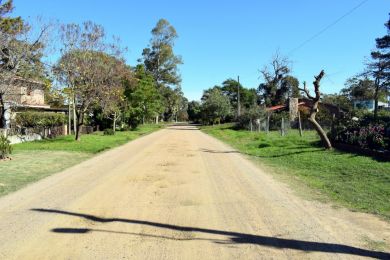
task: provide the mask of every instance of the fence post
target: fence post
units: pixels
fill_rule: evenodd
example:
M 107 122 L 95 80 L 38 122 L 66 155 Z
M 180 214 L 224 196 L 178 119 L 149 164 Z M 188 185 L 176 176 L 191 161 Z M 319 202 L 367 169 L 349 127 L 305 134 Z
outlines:
M 298 113 L 299 127 L 299 132 L 301 138 L 303 135 L 302 131 L 302 127 L 301 120 L 300 112 L 298 109 Z
M 284 117 L 282 117 L 281 124 L 281 136 L 285 136 L 285 126 Z
M 268 112 L 267 114 L 266 129 L 266 133 L 268 134 L 269 133 L 270 123 L 270 115 Z

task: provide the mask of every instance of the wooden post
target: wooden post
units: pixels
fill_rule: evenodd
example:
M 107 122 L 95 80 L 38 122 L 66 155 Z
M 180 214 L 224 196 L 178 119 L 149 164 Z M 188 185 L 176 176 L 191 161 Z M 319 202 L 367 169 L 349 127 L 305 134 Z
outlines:
M 281 136 L 285 136 L 285 128 L 284 130 L 285 126 L 284 117 L 282 117 L 281 124 Z
M 266 131 L 267 135 L 269 133 L 270 125 L 270 113 L 267 113 L 266 129 Z
M 251 133 L 253 130 L 253 126 L 252 119 L 250 119 L 250 129 Z
M 302 125 L 301 120 L 300 111 L 298 111 L 298 115 L 299 127 L 299 132 L 301 138 L 303 136 L 302 129 Z

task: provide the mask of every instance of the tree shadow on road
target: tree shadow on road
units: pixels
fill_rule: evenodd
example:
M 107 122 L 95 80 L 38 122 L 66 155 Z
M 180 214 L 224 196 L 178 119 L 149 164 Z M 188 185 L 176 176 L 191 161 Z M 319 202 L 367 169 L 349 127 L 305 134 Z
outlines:
M 369 257 L 380 259 L 390 259 L 390 253 L 369 250 L 341 244 L 296 240 L 257 235 L 248 234 L 236 232 L 211 229 L 174 225 L 148 221 L 128 219 L 118 218 L 104 218 L 92 215 L 53 209 L 34 208 L 30 210 L 37 212 L 66 215 L 83 218 L 92 221 L 102 223 L 119 222 L 129 224 L 134 224 L 143 225 L 183 232 L 196 232 L 200 233 L 227 236 L 227 240 L 217 241 L 214 239 L 202 239 L 217 243 L 251 244 L 282 249 L 292 249 L 304 251 L 347 254 L 351 255 Z M 50 231 L 57 233 L 86 234 L 93 231 L 139 235 L 143 235 L 143 234 L 120 232 L 96 229 L 98 230 L 83 228 L 55 228 Z M 145 234 L 145 236 L 149 236 L 167 239 L 173 239 L 169 237 Z M 195 238 L 190 238 L 188 239 L 174 239 L 176 240 L 198 240 Z
M 234 150 L 219 150 L 203 149 L 204 148 L 200 149 L 202 152 L 214 154 L 225 154 L 234 153 L 241 154 L 253 157 L 264 158 L 275 158 L 301 154 L 308 153 L 319 152 L 323 150 L 315 149 L 301 151 L 291 152 L 273 155 L 256 155 L 248 153 L 238 151 Z

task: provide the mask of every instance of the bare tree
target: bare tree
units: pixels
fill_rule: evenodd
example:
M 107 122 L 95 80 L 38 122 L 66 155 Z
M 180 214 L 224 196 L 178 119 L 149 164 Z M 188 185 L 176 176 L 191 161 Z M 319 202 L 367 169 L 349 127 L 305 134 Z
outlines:
M 327 149 L 331 149 L 332 145 L 324 130 L 323 130 L 321 126 L 316 120 L 316 116 L 319 111 L 319 104 L 321 96 L 320 87 L 320 82 L 322 78 L 323 78 L 325 74 L 323 70 L 318 74 L 320 75 L 316 76 L 315 77 L 315 81 L 313 82 L 314 88 L 315 96 L 312 96 L 306 86 L 306 82 L 304 82 L 304 89 L 300 88 L 300 90 L 304 92 L 306 95 L 308 99 L 312 101 L 312 103 L 310 111 L 310 115 L 308 119 L 308 121 L 312 124 L 319 135 L 322 141 L 325 148 Z
M 54 72 L 60 82 L 66 84 L 72 95 L 74 110 L 76 115 L 75 122 L 75 139 L 80 141 L 80 130 L 84 123 L 84 117 L 86 112 L 95 105 L 108 108 L 108 104 L 112 101 L 113 97 L 119 94 L 121 89 L 123 76 L 127 70 L 122 55 L 123 50 L 119 48 L 118 42 L 110 43 L 106 42 L 104 30 L 102 26 L 90 22 L 86 22 L 81 25 L 73 24 L 62 26 L 62 41 L 63 43 L 62 56 L 55 67 Z
M 15 102 L 11 102 L 21 93 L 16 93 L 14 85 L 17 80 L 17 76 L 26 76 L 31 77 L 31 72 L 38 69 L 38 65 L 42 70 L 42 65 L 40 61 L 49 31 L 50 25 L 45 25 L 38 29 L 33 30 L 38 31 L 38 35 L 32 34 L 31 26 L 24 24 L 22 28 L 16 32 L 14 31 L 11 33 L 7 31 L 0 30 L 0 106 L 1 110 L 0 115 L 0 120 L 4 128 L 5 126 L 5 115 L 7 111 Z

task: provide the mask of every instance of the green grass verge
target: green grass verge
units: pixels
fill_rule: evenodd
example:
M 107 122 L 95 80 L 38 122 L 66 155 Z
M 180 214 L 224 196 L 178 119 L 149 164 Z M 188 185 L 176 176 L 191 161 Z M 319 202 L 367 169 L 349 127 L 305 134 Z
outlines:
M 292 183 L 299 183 L 308 188 L 312 194 L 320 194 L 319 198 L 327 198 L 351 209 L 380 215 L 390 221 L 390 162 L 381 162 L 369 157 L 356 155 L 335 150 L 331 151 L 324 150 L 319 145 L 319 138 L 314 131 L 304 132 L 304 137 L 300 137 L 297 131 L 290 131 L 285 137 L 281 137 L 279 132 L 263 133 L 252 132 L 241 130 L 233 130 L 230 125 L 201 127 L 203 131 L 229 144 L 236 149 L 254 159 L 285 178 Z
M 34 182 L 52 174 L 63 170 L 79 163 L 102 151 L 113 148 L 126 143 L 139 137 L 157 130 L 163 127 L 162 125 L 144 125 L 133 131 L 118 132 L 114 135 L 110 135 L 104 136 L 102 132 L 98 132 L 88 135 L 82 135 L 79 142 L 74 141 L 74 136 L 62 136 L 57 138 L 24 143 L 13 145 L 12 161 L 0 161 L 0 196 L 13 192 L 30 183 Z

